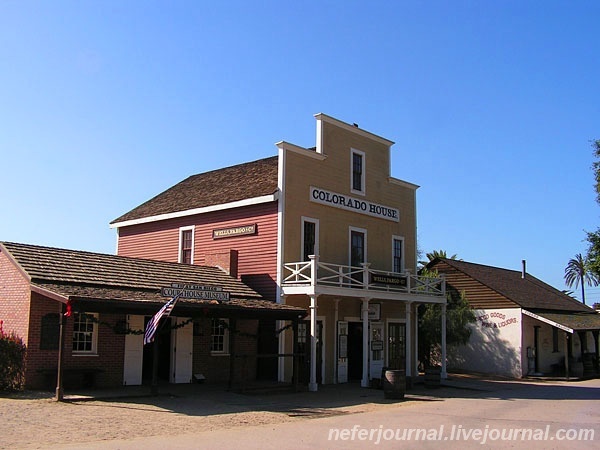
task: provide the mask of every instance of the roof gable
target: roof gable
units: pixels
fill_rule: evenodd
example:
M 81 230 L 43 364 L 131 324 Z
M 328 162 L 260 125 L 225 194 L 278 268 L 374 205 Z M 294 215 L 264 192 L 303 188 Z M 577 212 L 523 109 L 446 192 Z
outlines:
M 436 269 L 440 273 L 447 273 L 449 268 L 461 273 L 487 287 L 489 291 L 497 294 L 498 299 L 523 308 L 538 310 L 584 312 L 593 312 L 593 310 L 585 305 L 529 274 L 523 278 L 521 271 L 510 270 L 501 268 L 445 258 L 437 258 L 426 266 L 431 269 Z M 456 288 L 460 290 L 465 290 L 470 301 L 469 289 Z M 453 282 L 450 277 L 447 282 L 451 287 Z M 475 302 L 474 307 L 482 307 Z M 510 307 L 506 305 L 500 307 Z
M 278 187 L 278 155 L 252 162 L 237 165 L 191 176 L 161 193 L 111 222 L 111 224 L 208 207 L 223 204 L 274 194 Z

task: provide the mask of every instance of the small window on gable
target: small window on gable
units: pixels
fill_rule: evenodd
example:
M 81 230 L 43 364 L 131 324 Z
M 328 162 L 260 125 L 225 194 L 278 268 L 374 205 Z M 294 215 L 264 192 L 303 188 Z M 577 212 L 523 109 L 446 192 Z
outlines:
M 41 320 L 41 326 L 40 349 L 43 350 L 57 350 L 59 346 L 59 332 L 60 322 L 59 324 L 60 317 L 58 313 L 50 313 L 43 316 Z
M 365 193 L 365 153 L 361 151 L 353 149 L 351 151 L 351 192 L 364 195 Z
M 194 236 L 194 227 L 186 227 L 180 229 L 179 258 L 179 262 L 185 264 L 193 264 L 193 258 Z

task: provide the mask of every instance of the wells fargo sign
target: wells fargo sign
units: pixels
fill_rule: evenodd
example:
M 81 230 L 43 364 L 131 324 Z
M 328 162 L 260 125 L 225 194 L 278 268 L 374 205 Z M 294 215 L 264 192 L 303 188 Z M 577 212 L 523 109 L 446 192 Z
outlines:
M 391 221 L 399 222 L 399 211 L 398 209 L 370 202 L 366 200 L 332 192 L 326 190 L 311 186 L 310 191 L 310 201 L 321 204 L 334 207 Z
M 213 239 L 218 239 L 246 235 L 251 235 L 256 234 L 256 224 L 252 224 L 248 225 L 245 225 L 227 228 L 213 230 Z

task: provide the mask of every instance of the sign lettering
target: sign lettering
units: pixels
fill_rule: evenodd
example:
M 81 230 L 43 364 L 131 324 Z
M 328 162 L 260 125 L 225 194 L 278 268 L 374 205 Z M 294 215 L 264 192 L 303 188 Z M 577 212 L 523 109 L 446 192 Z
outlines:
M 399 211 L 398 209 L 374 203 L 364 200 L 345 195 L 332 192 L 311 186 L 310 191 L 310 201 L 321 204 L 375 217 L 396 222 L 399 222 Z

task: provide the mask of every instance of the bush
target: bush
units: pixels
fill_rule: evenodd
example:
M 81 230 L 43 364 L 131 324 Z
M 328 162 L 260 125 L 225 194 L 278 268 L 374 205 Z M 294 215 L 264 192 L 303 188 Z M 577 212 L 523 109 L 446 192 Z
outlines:
M 24 361 L 26 348 L 22 339 L 13 332 L 9 333 L 4 332 L 2 328 L 2 321 L 0 321 L 0 391 L 19 390 L 23 389 L 25 380 L 24 371 Z

